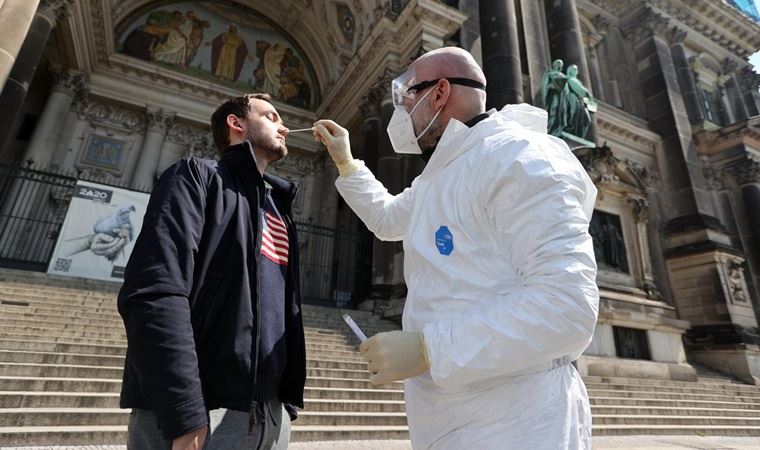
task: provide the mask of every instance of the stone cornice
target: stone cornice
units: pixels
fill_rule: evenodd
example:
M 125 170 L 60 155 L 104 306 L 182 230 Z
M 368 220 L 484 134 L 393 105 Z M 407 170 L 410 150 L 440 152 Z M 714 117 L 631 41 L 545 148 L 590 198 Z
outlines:
M 670 16 L 682 23 L 688 28 L 705 37 L 734 54 L 744 59 L 760 48 L 760 25 L 751 20 L 731 6 L 723 2 L 719 2 L 700 0 L 646 0 L 646 4 L 659 8 Z
M 699 132 L 694 135 L 694 141 L 700 154 L 710 156 L 720 153 L 724 150 L 740 146 L 756 148 L 760 148 L 760 117 L 755 117 L 727 126 L 715 131 L 703 131 Z
M 649 7 L 645 7 L 639 15 L 634 18 L 624 27 L 623 32 L 627 38 L 637 44 L 649 36 L 655 36 L 659 37 L 672 45 L 683 41 L 687 35 L 687 31 L 674 24 L 674 22 L 653 8 Z
M 648 129 L 648 125 L 645 121 L 626 112 L 600 101 L 599 102 L 599 110 L 595 116 L 601 137 L 606 138 L 621 138 L 642 152 L 651 153 L 652 149 L 659 145 L 661 141 L 659 135 Z

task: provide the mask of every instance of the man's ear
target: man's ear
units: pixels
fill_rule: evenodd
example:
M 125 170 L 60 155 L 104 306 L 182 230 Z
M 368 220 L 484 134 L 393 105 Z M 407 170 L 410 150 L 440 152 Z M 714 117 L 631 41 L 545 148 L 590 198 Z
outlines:
M 245 133 L 244 127 L 240 118 L 233 114 L 229 114 L 226 119 L 227 124 L 229 128 L 232 133 L 243 134 Z
M 436 109 L 446 103 L 451 93 L 451 85 L 448 80 L 444 79 L 440 79 L 433 89 L 435 90 L 433 94 Z

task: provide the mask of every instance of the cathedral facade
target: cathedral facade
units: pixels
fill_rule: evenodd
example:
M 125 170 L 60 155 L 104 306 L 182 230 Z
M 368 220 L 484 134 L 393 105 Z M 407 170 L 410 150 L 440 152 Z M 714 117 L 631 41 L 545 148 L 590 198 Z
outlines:
M 0 159 L 5 175 L 23 170 L 46 174 L 66 174 L 148 193 L 164 169 L 185 156 L 217 157 L 209 127 L 209 115 L 224 99 L 246 92 L 268 92 L 288 128 L 308 128 L 318 118 L 332 118 L 350 130 L 353 150 L 394 194 L 400 192 L 425 166 L 419 157 L 394 154 L 385 129 L 393 111 L 389 82 L 423 52 L 451 44 L 467 49 L 483 65 L 488 81 L 489 106 L 523 102 L 545 107 L 542 86 L 554 60 L 573 66 L 595 105 L 584 144 L 568 141 L 600 191 L 590 230 L 599 267 L 600 309 L 594 340 L 576 365 L 582 374 L 694 380 L 693 361 L 760 384 L 760 77 L 746 61 L 760 46 L 760 17 L 752 2 L 721 0 L 282 0 L 169 1 L 133 0 L 42 0 L 3 90 L 0 124 Z M 274 173 L 302 184 L 295 208 L 296 220 L 310 231 L 301 246 L 308 266 L 304 283 L 313 287 L 315 301 L 369 310 L 391 319 L 401 315 L 405 294 L 402 245 L 373 240 L 334 190 L 335 169 L 326 154 L 307 132 L 288 137 L 289 156 L 272 168 Z M 18 208 L 9 205 L 21 190 L 9 187 L 0 198 L 0 262 L 20 259 L 9 254 L 20 233 L 6 231 Z

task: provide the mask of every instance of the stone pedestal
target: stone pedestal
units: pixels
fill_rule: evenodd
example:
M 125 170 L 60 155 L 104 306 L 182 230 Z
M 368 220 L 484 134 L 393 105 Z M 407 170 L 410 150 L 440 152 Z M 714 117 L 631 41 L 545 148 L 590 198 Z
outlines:
M 661 379 L 685 381 L 696 381 L 696 370 L 687 363 L 685 350 L 682 341 L 682 336 L 688 329 L 689 323 L 676 317 L 675 308 L 661 301 L 646 299 L 634 294 L 602 289 L 600 293 L 600 305 L 599 318 L 591 343 L 578 360 L 576 365 L 580 373 L 587 376 L 600 376 Z M 639 329 L 646 333 L 646 342 L 651 360 L 636 360 L 618 357 L 613 327 L 622 327 Z
M 760 361 L 758 324 L 753 306 L 750 299 L 744 272 L 744 255 L 718 242 L 720 238 L 715 237 L 709 241 L 672 248 L 666 253 L 667 264 L 676 304 L 681 318 L 691 323 L 691 328 L 685 335 L 686 348 L 690 359 L 747 381 L 760 384 Z
M 53 85 L 52 90 L 28 148 L 22 160 L 27 164 L 39 167 L 46 167 L 50 164 L 59 145 L 61 136 L 74 99 L 86 96 L 86 75 L 80 72 L 58 69 L 52 69 L 51 74 Z

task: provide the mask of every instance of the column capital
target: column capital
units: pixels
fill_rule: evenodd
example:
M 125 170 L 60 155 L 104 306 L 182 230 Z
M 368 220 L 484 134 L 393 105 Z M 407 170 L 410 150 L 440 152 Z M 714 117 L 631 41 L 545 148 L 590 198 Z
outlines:
M 629 203 L 630 203 L 637 223 L 647 223 L 649 216 L 649 203 L 647 199 L 643 197 L 635 196 L 629 197 Z
M 55 26 L 57 22 L 63 20 L 69 16 L 72 12 L 73 0 L 41 0 L 37 12 L 39 14 L 48 20 L 52 26 Z
M 68 95 L 77 101 L 81 101 L 89 93 L 88 78 L 86 74 L 82 72 L 58 67 L 55 67 L 50 70 L 53 91 L 61 92 Z
M 683 43 L 688 31 L 686 31 L 673 24 L 671 20 L 655 11 L 651 8 L 647 8 L 644 13 L 632 21 L 624 31 L 624 35 L 635 43 L 640 42 L 648 37 L 658 37 L 672 45 Z
M 760 74 L 756 73 L 751 65 L 746 65 L 738 71 L 737 76 L 742 92 L 758 92 L 760 89 Z
M 146 131 L 151 132 L 157 132 L 164 135 L 170 130 L 174 123 L 176 117 L 176 113 L 159 108 L 153 107 L 146 108 L 145 117 Z
M 359 106 L 360 111 L 365 121 L 372 120 L 379 120 L 381 117 L 381 113 L 383 101 L 387 99 L 390 94 L 390 86 L 393 79 L 393 72 L 387 67 L 385 72 L 377 78 L 376 82 L 370 87 L 366 95 L 362 97 L 362 100 Z

